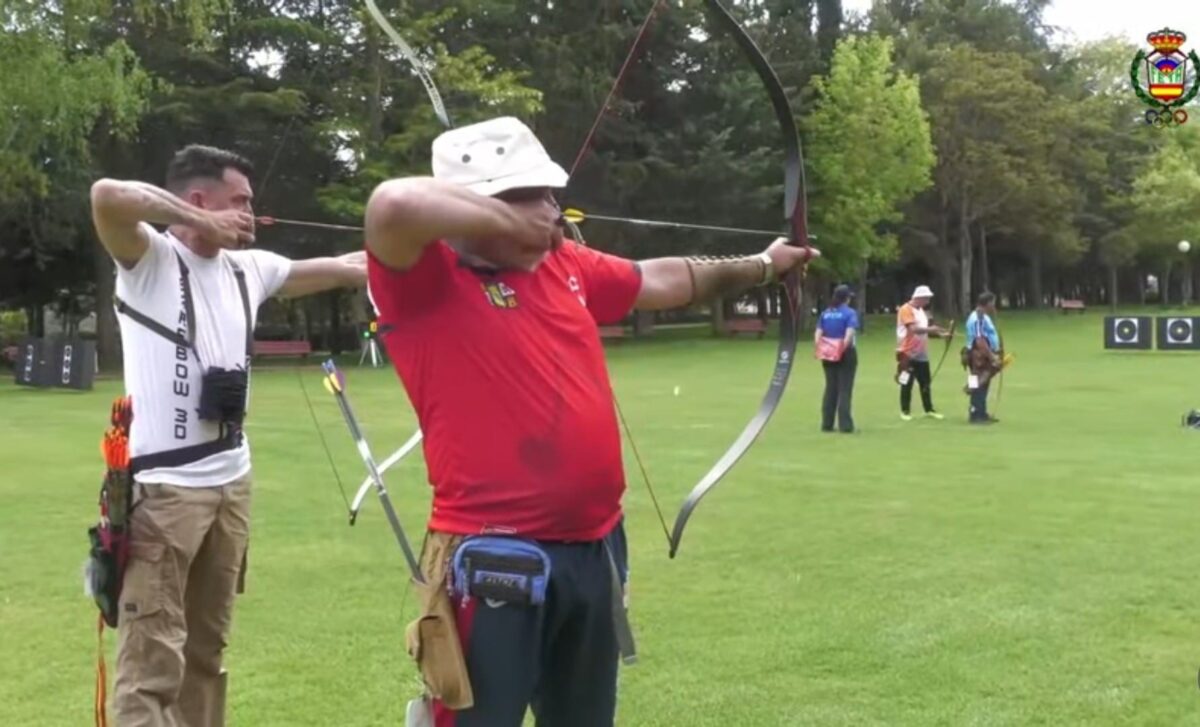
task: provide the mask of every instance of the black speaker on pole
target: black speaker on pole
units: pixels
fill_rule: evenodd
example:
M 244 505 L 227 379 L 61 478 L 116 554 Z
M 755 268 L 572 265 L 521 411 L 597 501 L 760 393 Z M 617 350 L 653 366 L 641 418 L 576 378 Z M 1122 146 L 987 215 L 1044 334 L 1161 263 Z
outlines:
M 1104 318 L 1105 330 L 1104 344 L 1106 349 L 1127 350 L 1148 350 L 1152 348 L 1153 334 L 1153 325 L 1151 316 L 1108 316 Z
M 42 388 L 53 386 L 54 382 L 52 355 L 52 347 L 49 341 L 40 338 L 28 337 L 20 341 L 14 372 L 15 382 L 19 385 Z
M 52 362 L 55 386 L 90 391 L 93 387 L 96 357 L 96 341 L 75 337 L 55 341 Z

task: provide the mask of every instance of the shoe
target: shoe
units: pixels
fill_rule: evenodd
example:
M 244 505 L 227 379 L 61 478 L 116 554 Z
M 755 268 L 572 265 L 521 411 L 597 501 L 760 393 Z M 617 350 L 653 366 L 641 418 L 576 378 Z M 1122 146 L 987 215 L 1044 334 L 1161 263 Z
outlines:
M 911 415 L 907 413 L 901 412 L 900 417 L 903 421 L 909 421 L 913 420 Z
M 924 413 L 926 417 L 941 420 L 945 419 L 943 415 L 936 411 L 928 411 Z

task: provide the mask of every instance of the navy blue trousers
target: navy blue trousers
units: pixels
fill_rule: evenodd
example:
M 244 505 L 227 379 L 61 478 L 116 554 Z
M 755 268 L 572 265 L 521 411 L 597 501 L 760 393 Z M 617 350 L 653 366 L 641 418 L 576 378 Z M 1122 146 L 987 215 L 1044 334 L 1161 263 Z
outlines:
M 970 398 L 969 421 L 985 421 L 989 419 L 989 415 L 987 411 L 987 399 L 991 381 L 989 378 L 988 382 L 978 387 L 970 393 Z
M 537 727 L 610 727 L 614 725 L 619 655 L 612 608 L 613 582 L 609 548 L 623 583 L 627 581 L 628 550 L 623 527 L 620 523 L 604 540 L 574 543 L 539 542 L 551 559 L 551 574 L 545 603 L 538 607 L 501 604 L 495 606 L 475 598 L 455 602 L 458 629 L 462 642 L 475 700 L 473 708 L 455 712 L 435 706 L 436 727 L 521 727 L 527 708 L 532 708 Z

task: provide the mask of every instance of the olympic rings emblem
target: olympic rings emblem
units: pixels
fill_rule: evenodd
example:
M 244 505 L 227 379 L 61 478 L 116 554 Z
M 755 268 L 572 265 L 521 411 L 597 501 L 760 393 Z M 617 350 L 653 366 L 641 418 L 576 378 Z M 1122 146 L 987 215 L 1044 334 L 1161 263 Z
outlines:
M 1145 112 L 1144 119 L 1146 124 L 1152 125 L 1156 128 L 1163 128 L 1185 124 L 1188 120 L 1188 113 L 1183 109 L 1176 109 L 1173 111 L 1167 107 L 1159 110 L 1152 109 Z

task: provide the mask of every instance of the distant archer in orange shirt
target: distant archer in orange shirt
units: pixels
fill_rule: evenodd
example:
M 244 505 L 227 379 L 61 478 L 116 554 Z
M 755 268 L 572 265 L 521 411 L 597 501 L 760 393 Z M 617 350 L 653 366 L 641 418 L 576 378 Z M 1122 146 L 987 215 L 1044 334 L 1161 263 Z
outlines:
M 901 419 L 908 421 L 912 419 L 911 412 L 912 387 L 914 380 L 919 384 L 923 407 L 927 417 L 938 419 L 945 418 L 934 408 L 931 391 L 931 377 L 928 350 L 928 337 L 943 337 L 948 332 L 939 326 L 931 325 L 932 320 L 926 311 L 933 294 L 929 286 L 921 285 L 915 289 L 910 301 L 898 308 L 896 329 L 897 341 L 896 357 L 897 365 L 895 379 L 901 388 L 900 395 Z

